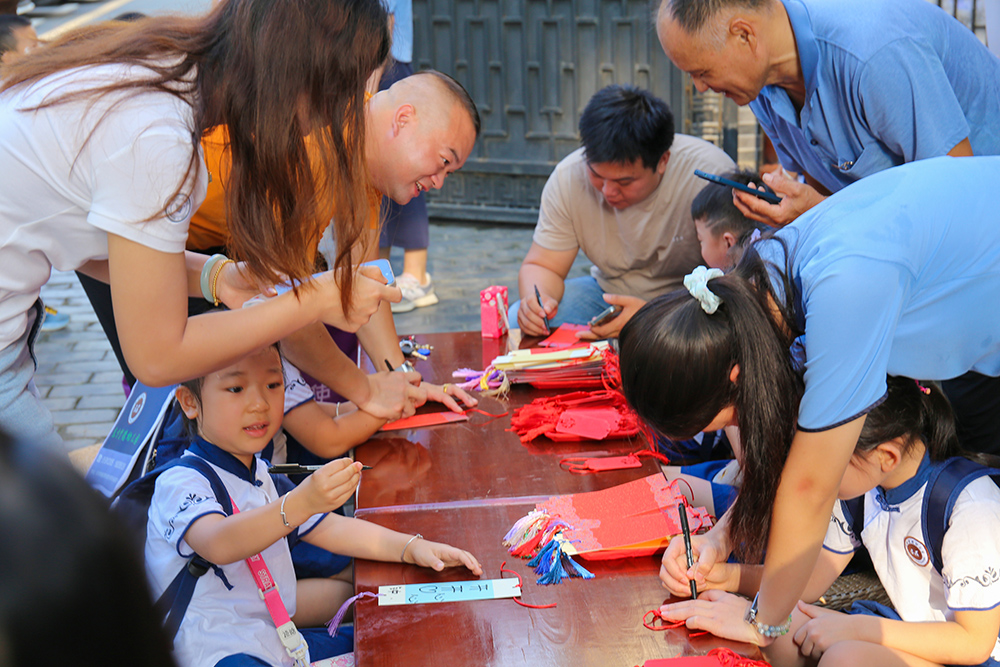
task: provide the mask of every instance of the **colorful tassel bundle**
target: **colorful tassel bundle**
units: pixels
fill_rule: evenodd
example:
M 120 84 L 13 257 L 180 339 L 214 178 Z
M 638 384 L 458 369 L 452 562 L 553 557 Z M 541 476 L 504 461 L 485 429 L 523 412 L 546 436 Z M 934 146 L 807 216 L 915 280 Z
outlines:
M 506 396 L 510 389 L 510 383 L 505 372 L 495 369 L 492 365 L 481 371 L 465 368 L 458 369 L 452 373 L 452 377 L 462 381 L 458 386 L 467 391 L 478 391 L 485 396 L 496 396 L 502 398 Z
M 571 558 L 563 546 L 567 543 L 561 537 L 561 531 L 570 527 L 567 523 L 540 510 L 534 510 L 517 521 L 504 538 L 503 542 L 511 554 L 523 558 L 532 557 L 528 564 L 540 577 L 536 582 L 543 585 L 560 583 L 563 578 L 578 577 L 585 579 L 593 579 L 594 575 Z

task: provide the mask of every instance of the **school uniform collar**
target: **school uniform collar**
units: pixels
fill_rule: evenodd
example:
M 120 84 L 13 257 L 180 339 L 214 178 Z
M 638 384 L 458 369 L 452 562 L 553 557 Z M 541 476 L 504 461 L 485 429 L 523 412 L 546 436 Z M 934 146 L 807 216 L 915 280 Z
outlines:
M 249 468 L 233 455 L 223 450 L 199 436 L 195 436 L 188 449 L 194 454 L 202 458 L 210 463 L 255 486 L 261 486 L 262 482 L 256 478 L 257 456 L 253 457 Z
M 916 473 L 913 477 L 897 487 L 892 489 L 884 489 L 880 486 L 876 488 L 876 497 L 880 505 L 884 504 L 891 507 L 900 505 L 916 493 L 927 481 L 932 471 L 929 456 L 926 452 Z

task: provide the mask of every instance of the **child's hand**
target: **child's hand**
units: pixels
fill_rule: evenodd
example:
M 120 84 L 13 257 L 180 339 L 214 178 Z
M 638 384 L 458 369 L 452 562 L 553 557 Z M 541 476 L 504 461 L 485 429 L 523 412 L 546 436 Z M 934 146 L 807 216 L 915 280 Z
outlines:
M 424 567 L 428 567 L 437 571 L 441 571 L 446 567 L 453 567 L 463 565 L 478 576 L 482 575 L 482 569 L 477 559 L 468 552 L 445 544 L 429 541 L 418 537 L 407 547 L 405 557 L 406 561 Z
M 878 633 L 872 638 L 862 636 L 864 626 L 875 620 L 875 617 L 862 615 L 851 615 L 832 610 L 826 609 L 800 601 L 797 605 L 797 610 L 804 614 L 807 620 L 794 634 L 793 640 L 802 655 L 817 660 L 835 643 L 850 640 L 859 640 L 879 643 Z
M 360 478 L 361 462 L 355 462 L 348 458 L 333 460 L 311 475 L 296 488 L 296 493 L 301 494 L 303 499 L 303 503 L 309 512 L 308 516 L 332 511 L 340 507 L 351 497 L 358 485 Z
M 478 403 L 478 399 L 473 397 L 457 385 L 449 383 L 444 385 L 435 385 L 428 383 L 422 383 L 421 388 L 425 390 L 427 400 L 444 404 L 447 408 L 456 413 L 460 413 L 464 412 L 464 408 L 458 404 L 458 400 L 461 400 L 464 405 L 469 408 L 475 407 Z
M 675 597 L 690 597 L 690 580 L 694 579 L 699 591 L 714 588 L 724 590 L 735 590 L 738 585 L 738 570 L 733 582 L 733 568 L 722 567 L 728 555 L 725 549 L 714 540 L 711 532 L 706 534 L 692 536 L 691 541 L 695 564 L 691 569 L 687 567 L 686 552 L 684 541 L 678 536 L 671 540 L 663 556 L 660 574 L 662 585 Z

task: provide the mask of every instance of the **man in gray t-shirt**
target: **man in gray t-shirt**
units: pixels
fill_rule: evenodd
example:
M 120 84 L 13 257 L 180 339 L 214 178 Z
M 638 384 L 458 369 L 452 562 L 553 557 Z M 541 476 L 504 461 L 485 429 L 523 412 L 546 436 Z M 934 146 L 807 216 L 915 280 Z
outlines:
M 682 286 L 683 277 L 702 262 L 695 226 L 690 214 L 691 202 L 706 182 L 693 175 L 694 168 L 717 174 L 732 171 L 736 165 L 723 151 L 706 141 L 684 135 L 674 136 L 673 117 L 666 103 L 646 91 L 629 86 L 611 85 L 594 94 L 580 118 L 580 133 L 583 146 L 559 162 L 544 188 L 533 242 L 519 272 L 520 301 L 511 308 L 511 322 L 515 317 L 524 335 L 545 335 L 545 324 L 535 291 L 536 286 L 552 328 L 564 322 L 584 324 L 610 304 L 623 305 L 624 311 L 608 324 L 593 329 L 599 337 L 614 336 L 641 305 L 650 298 Z M 590 276 L 565 280 L 580 249 L 593 264 Z

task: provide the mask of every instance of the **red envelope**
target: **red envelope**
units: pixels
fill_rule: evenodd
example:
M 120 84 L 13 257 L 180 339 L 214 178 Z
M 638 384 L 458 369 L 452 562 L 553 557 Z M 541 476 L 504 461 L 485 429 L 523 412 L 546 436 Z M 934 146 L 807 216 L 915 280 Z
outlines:
M 468 420 L 468 415 L 463 413 L 456 413 L 449 411 L 420 414 L 390 422 L 384 425 L 380 430 L 385 431 L 422 428 L 443 424 Z
M 581 325 L 565 323 L 557 328 L 549 337 L 538 343 L 538 347 L 546 347 L 554 349 L 560 349 L 567 348 L 582 343 L 575 334 L 581 331 L 589 331 L 588 325 Z M 589 343 L 584 344 L 589 346 Z

